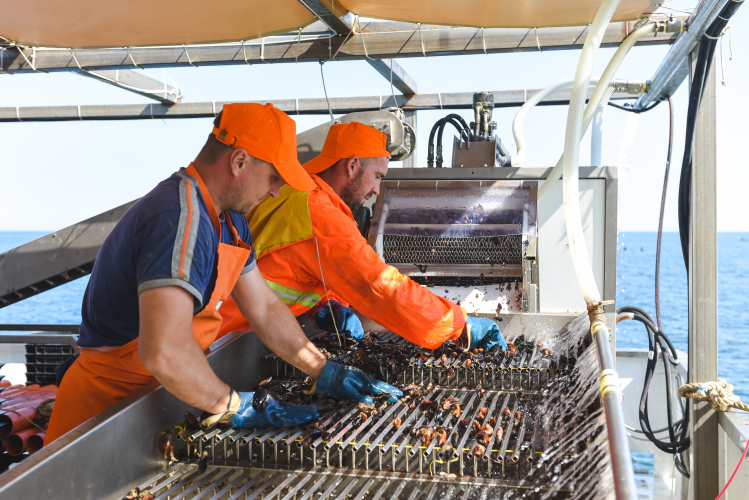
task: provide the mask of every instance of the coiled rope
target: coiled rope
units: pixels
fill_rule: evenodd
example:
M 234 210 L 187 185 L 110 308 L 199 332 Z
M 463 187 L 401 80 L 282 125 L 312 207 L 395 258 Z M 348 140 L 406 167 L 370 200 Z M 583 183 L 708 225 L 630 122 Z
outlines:
M 740 397 L 733 394 L 734 386 L 730 384 L 724 379 L 718 379 L 718 382 L 688 383 L 683 385 L 677 390 L 680 396 L 697 400 L 711 402 L 713 410 L 725 412 L 728 408 L 734 408 L 749 412 L 749 405 L 740 401 Z

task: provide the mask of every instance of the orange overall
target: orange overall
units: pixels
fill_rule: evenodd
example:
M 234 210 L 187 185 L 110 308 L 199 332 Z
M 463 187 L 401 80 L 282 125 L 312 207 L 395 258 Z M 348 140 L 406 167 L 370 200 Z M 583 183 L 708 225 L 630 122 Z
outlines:
M 325 297 L 321 268 L 329 297 L 350 304 L 364 315 L 386 328 L 414 343 L 433 350 L 448 339 L 458 339 L 465 324 L 465 316 L 461 307 L 430 292 L 382 261 L 360 233 L 349 208 L 327 183 L 313 174 L 317 188 L 307 194 L 284 185 L 278 198 L 265 200 L 248 218 L 259 269 L 269 285 L 290 308 L 294 315 L 299 315 L 309 310 Z M 232 299 L 223 303 L 220 309 L 223 320 L 220 335 L 249 327 Z
M 138 350 L 138 337 L 125 345 L 107 350 L 96 348 L 84 348 L 81 354 L 66 372 L 58 394 L 46 436 L 45 445 L 105 410 L 155 379 L 142 364 Z M 205 184 L 194 167 L 190 165 L 186 170 L 188 174 L 198 180 L 199 188 L 214 227 L 219 235 L 217 254 L 218 261 L 216 283 L 209 301 L 201 312 L 193 317 L 192 326 L 194 338 L 204 351 L 216 340 L 221 324 L 221 316 L 216 309 L 219 303 L 229 297 L 251 253 L 251 247 L 241 241 L 228 215 L 224 218 L 233 234 L 237 246 L 221 243 L 221 226 L 218 215 Z M 190 206 L 190 210 L 200 210 L 197 206 Z

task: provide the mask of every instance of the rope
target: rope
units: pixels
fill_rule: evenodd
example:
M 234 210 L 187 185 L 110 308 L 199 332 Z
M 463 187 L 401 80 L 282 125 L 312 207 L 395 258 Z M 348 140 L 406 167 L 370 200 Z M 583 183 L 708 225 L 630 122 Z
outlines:
M 690 383 L 685 384 L 678 389 L 679 396 L 712 403 L 712 409 L 715 411 L 721 411 L 725 412 L 730 407 L 749 412 L 749 406 L 740 401 L 740 397 L 733 394 L 733 385 L 727 383 L 726 379 L 718 379 L 718 382 Z
M 16 414 L 28 422 L 33 426 L 42 432 L 46 433 L 55 399 L 49 399 L 41 402 L 37 409 L 37 417 L 35 421 L 28 418 L 16 410 L 8 409 L 7 411 Z

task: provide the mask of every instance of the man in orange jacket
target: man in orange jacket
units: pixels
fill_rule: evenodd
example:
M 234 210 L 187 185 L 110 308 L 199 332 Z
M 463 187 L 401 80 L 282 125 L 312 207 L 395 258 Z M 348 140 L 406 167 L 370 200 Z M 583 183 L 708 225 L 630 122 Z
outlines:
M 464 348 L 479 346 L 489 348 L 498 343 L 507 346 L 495 322 L 488 319 L 468 317 L 463 308 L 430 292 L 382 261 L 360 233 L 352 214 L 372 196 L 379 194 L 380 180 L 387 174 L 389 155 L 384 134 L 364 124 L 354 123 L 332 125 L 320 155 L 303 166 L 317 186 L 311 192 L 302 192 L 285 185 L 277 198 L 265 200 L 248 218 L 260 270 L 269 285 L 296 316 L 310 311 L 318 327 L 324 330 L 344 333 L 359 339 L 365 334 L 358 319 L 347 306 L 349 304 L 387 329 L 426 349 L 435 349 L 451 338 Z M 220 335 L 249 326 L 234 302 L 226 300 L 220 310 L 223 320 Z

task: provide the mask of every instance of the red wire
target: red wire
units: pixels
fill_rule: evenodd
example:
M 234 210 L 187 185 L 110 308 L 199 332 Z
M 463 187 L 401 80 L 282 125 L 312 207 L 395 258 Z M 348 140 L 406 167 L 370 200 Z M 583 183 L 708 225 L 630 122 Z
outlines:
M 749 439 L 746 445 L 742 456 L 731 477 L 728 481 L 723 489 L 720 493 L 715 500 L 719 500 L 722 495 L 724 494 L 728 487 L 731 483 L 739 469 L 747 454 L 747 451 L 749 451 Z

